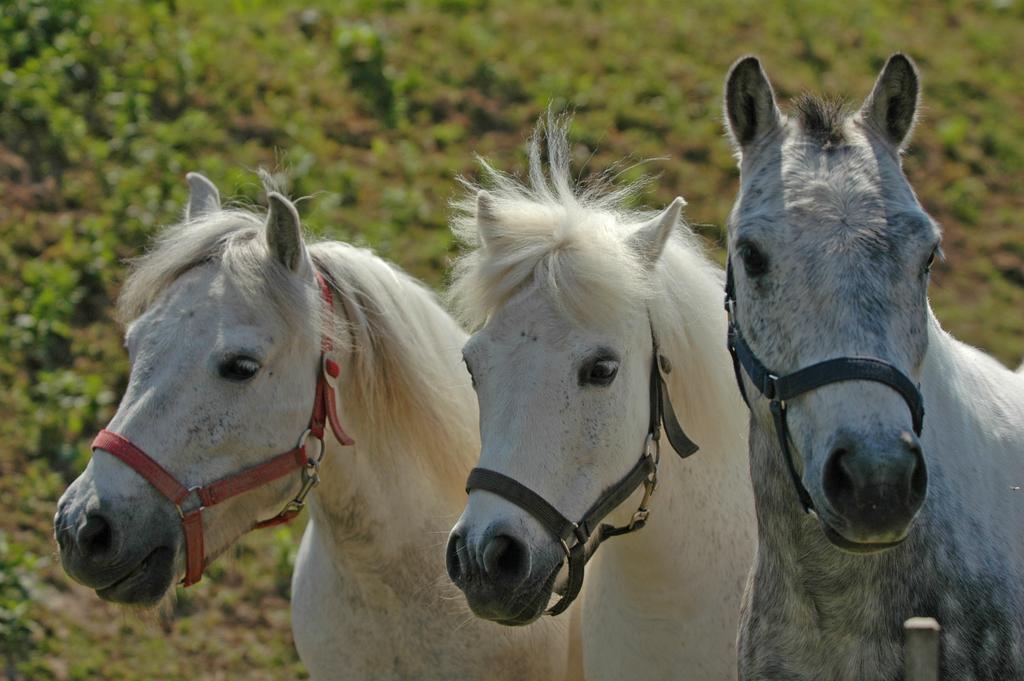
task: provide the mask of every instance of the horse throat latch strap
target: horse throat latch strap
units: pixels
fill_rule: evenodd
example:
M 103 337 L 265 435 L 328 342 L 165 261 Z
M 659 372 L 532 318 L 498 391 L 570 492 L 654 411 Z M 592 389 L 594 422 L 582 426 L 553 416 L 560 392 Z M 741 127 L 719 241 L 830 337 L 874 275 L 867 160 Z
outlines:
M 895 390 L 905 401 L 911 413 L 914 432 L 919 437 L 922 431 L 924 414 L 923 398 L 917 386 L 897 368 L 882 360 L 870 357 L 843 357 L 826 360 L 782 376 L 769 371 L 756 356 L 745 340 L 737 325 L 735 311 L 736 300 L 732 262 L 728 260 L 725 296 L 725 307 L 728 317 L 728 349 L 732 358 L 735 377 L 744 402 L 751 407 L 741 370 L 745 372 L 754 386 L 768 401 L 774 427 L 787 469 L 801 504 L 805 512 L 814 512 L 814 504 L 797 470 L 791 449 L 787 420 L 787 404 L 789 400 L 828 384 L 858 380 L 881 383 Z
M 254 524 L 253 529 L 271 527 L 293 520 L 304 508 L 306 496 L 319 481 L 319 467 L 325 451 L 325 431 L 328 423 L 337 440 L 343 445 L 355 444 L 342 428 L 336 409 L 336 389 L 340 366 L 327 355 L 333 349 L 329 337 L 322 338 L 322 349 L 313 410 L 308 427 L 300 437 L 296 447 L 265 462 L 205 485 L 188 488 L 156 461 L 124 436 L 105 429 L 101 430 L 90 445 L 93 450 L 101 449 L 115 456 L 144 478 L 174 505 L 181 519 L 186 546 L 186 571 L 182 583 L 187 587 L 199 581 L 206 565 L 203 531 L 202 511 L 243 493 L 270 483 L 296 471 L 301 471 L 301 486 L 299 492 L 277 515 Z M 333 296 L 325 279 L 317 272 L 322 297 L 329 310 L 333 310 Z M 310 452 L 307 447 L 310 439 L 317 440 L 316 452 Z
M 579 594 L 583 584 L 585 566 L 603 541 L 611 537 L 627 534 L 644 527 L 649 516 L 648 505 L 657 485 L 657 471 L 660 458 L 660 438 L 663 424 L 670 443 L 682 459 L 697 452 L 698 446 L 686 436 L 675 415 L 659 367 L 661 357 L 655 340 L 650 380 L 650 422 L 642 456 L 629 472 L 617 483 L 603 493 L 578 522 L 571 521 L 544 498 L 515 479 L 500 473 L 479 467 L 472 470 L 465 485 L 467 493 L 474 489 L 489 491 L 500 496 L 530 513 L 561 544 L 567 559 L 568 579 L 560 600 L 546 613 L 553 616 L 563 613 Z M 643 499 L 627 524 L 618 527 L 600 522 L 624 502 L 642 485 L 644 489 Z

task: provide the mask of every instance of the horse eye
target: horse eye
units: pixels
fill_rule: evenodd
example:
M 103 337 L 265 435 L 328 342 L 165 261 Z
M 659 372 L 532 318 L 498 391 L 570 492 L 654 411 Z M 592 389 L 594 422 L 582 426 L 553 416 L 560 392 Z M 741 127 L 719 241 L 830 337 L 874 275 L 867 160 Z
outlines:
M 929 274 L 931 272 L 934 262 L 936 258 L 940 253 L 939 247 L 935 247 L 931 252 L 923 270 L 925 274 Z
M 753 244 L 749 242 L 744 242 L 739 245 L 738 250 L 748 276 L 753 277 L 759 277 L 766 273 L 769 265 L 767 257 Z
M 607 386 L 613 381 L 617 373 L 619 366 L 619 361 L 609 358 L 600 358 L 587 365 L 581 375 L 581 384 L 588 384 L 602 386 Z
M 250 357 L 239 355 L 227 359 L 218 366 L 219 375 L 223 378 L 234 381 L 246 381 L 254 377 L 258 372 L 261 367 L 258 361 Z

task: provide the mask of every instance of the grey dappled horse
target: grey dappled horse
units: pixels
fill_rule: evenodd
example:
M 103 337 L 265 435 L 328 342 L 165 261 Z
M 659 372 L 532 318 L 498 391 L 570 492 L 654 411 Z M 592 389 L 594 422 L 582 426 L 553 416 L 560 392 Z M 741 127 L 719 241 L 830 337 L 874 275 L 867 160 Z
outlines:
M 1021 538 L 1024 497 L 1012 488 L 1024 478 L 1024 377 L 943 332 L 926 298 L 930 267 L 939 245 L 940 229 L 921 207 L 901 170 L 900 158 L 918 109 L 918 75 L 910 60 L 899 54 L 889 60 L 862 108 L 851 114 L 835 103 L 804 97 L 789 117 L 779 112 L 770 84 L 755 57 L 738 61 L 727 78 L 725 101 L 728 125 L 740 157 L 741 189 L 729 221 L 729 248 L 734 281 L 736 332 L 750 351 L 739 373 L 751 406 L 750 459 L 760 534 L 756 563 L 743 609 L 739 638 L 741 680 L 888 681 L 901 678 L 902 622 L 911 615 L 935 616 L 943 626 L 942 679 L 952 681 L 1010 680 L 1024 677 L 1024 542 Z M 845 380 L 771 396 L 784 380 L 751 381 L 750 356 L 779 378 L 834 358 L 869 357 L 877 372 L 871 380 Z M 920 437 L 916 436 L 914 384 L 919 382 L 926 412 Z M 779 437 L 779 417 L 769 409 L 787 414 L 781 432 L 794 465 L 791 476 Z

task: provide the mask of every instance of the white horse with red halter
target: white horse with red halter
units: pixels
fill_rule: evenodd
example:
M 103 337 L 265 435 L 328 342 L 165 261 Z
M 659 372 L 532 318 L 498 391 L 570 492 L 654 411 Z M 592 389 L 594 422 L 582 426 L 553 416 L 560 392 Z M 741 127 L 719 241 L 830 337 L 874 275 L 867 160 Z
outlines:
M 564 678 L 569 667 L 567 623 L 552 623 L 538 631 L 512 631 L 475 620 L 458 601 L 443 598 L 440 537 L 462 504 L 462 484 L 478 446 L 475 399 L 458 355 L 465 335 L 424 287 L 365 250 L 330 241 L 305 246 L 294 205 L 273 191 L 266 221 L 246 211 L 221 209 L 216 188 L 193 173 L 187 220 L 162 234 L 152 251 L 136 262 L 119 300 L 132 367 L 128 388 L 115 416 L 96 442 L 93 460 L 60 500 L 55 526 L 65 570 L 108 600 L 147 605 L 163 599 L 179 578 L 194 584 L 204 567 L 250 528 L 291 518 L 309 495 L 310 523 L 304 535 L 293 579 L 292 615 L 296 647 L 314 679 L 482 679 Z
M 682 460 L 662 436 L 657 490 L 649 502 L 646 526 L 626 536 L 608 538 L 586 569 L 582 605 L 582 645 L 586 679 L 682 679 L 722 681 L 736 676 L 735 636 L 741 595 L 754 550 L 754 519 L 746 456 L 746 418 L 725 347 L 726 318 L 722 307 L 723 273 L 704 254 L 694 234 L 679 228 L 680 198 L 660 215 L 622 209 L 623 193 L 572 187 L 565 124 L 551 120 L 533 136 L 529 186 L 484 165 L 488 191 L 473 189 L 458 206 L 454 231 L 473 246 L 457 268 L 452 293 L 467 322 L 478 328 L 463 352 L 475 380 L 481 411 L 482 450 L 478 466 L 489 473 L 470 478 L 469 504 L 449 538 L 448 571 L 478 615 L 504 623 L 524 624 L 540 618 L 578 541 L 598 534 L 596 513 L 631 477 L 661 419 L 670 435 L 668 412 L 658 419 L 655 386 L 659 364 L 678 420 L 700 451 Z M 629 528 L 644 493 L 638 488 L 607 517 L 608 524 Z M 549 164 L 545 170 L 541 146 L 546 140 Z

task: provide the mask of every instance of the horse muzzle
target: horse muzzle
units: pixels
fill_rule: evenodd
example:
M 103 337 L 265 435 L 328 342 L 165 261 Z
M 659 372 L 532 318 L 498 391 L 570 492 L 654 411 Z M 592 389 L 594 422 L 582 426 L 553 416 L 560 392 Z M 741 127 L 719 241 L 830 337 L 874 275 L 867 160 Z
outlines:
M 860 437 L 841 431 L 834 437 L 831 448 L 822 468 L 820 516 L 829 540 L 839 548 L 856 553 L 871 552 L 893 547 L 905 539 L 926 498 L 927 490 L 927 471 L 921 448 L 916 437 L 908 432 L 902 432 L 891 441 Z
M 491 525 L 479 536 L 474 537 L 461 521 L 452 531 L 446 548 L 446 566 L 450 579 L 464 594 L 470 608 L 476 616 L 510 626 L 530 624 L 544 614 L 564 556 L 560 550 L 557 554 L 544 550 L 534 551 L 507 526 L 500 524 Z
M 62 503 L 55 517 L 55 531 L 62 566 L 67 574 L 80 583 L 95 590 L 102 599 L 118 603 L 147 606 L 153 605 L 160 601 L 173 584 L 174 580 L 178 540 L 173 531 L 153 531 L 153 525 L 162 526 L 163 522 L 147 522 L 144 532 L 113 519 L 117 516 L 102 510 L 85 511 L 72 509 L 69 504 Z M 167 526 L 173 528 L 172 519 L 167 518 Z

